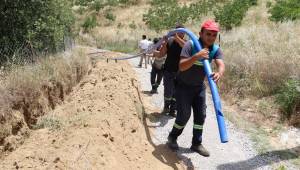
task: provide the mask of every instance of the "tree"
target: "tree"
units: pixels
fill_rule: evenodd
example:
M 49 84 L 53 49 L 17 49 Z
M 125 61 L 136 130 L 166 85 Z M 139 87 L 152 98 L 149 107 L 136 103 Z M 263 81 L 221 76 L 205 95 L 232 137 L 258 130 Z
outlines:
M 15 50 L 25 43 L 30 43 L 34 49 L 41 50 L 48 48 L 48 50 L 55 52 L 62 46 L 64 36 L 71 34 L 71 28 L 74 22 L 74 18 L 69 0 L 13 0 L 15 1 L 7 0 L 0 0 L 0 19 L 0 46 L 1 54 L 7 55 L 11 55 Z

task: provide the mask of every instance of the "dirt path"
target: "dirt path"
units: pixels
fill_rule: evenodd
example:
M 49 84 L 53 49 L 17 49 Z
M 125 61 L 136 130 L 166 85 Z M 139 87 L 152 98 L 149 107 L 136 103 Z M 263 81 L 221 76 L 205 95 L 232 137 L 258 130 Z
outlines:
M 189 169 L 193 169 L 210 170 L 214 169 L 223 170 L 241 170 L 264 169 L 277 169 L 281 164 L 284 165 L 290 169 L 297 169 L 288 163 L 282 161 L 271 153 L 258 154 L 255 150 L 252 143 L 246 134 L 240 131 L 228 121 L 227 123 L 229 138 L 229 143 L 224 144 L 220 143 L 216 118 L 213 109 L 213 104 L 211 100 L 211 97 L 208 93 L 207 102 L 207 117 L 204 129 L 203 143 L 211 153 L 211 157 L 206 158 L 190 151 L 189 148 L 191 144 L 192 134 L 192 117 L 183 132 L 183 134 L 179 137 L 178 142 L 180 146 L 180 149 L 177 153 L 178 159 L 183 160 Z M 148 91 L 151 90 L 150 77 L 151 67 L 148 67 L 148 69 L 136 67 L 138 63 L 138 59 L 134 59 L 130 61 L 134 68 L 140 81 L 144 95 L 145 101 L 148 101 L 148 105 L 151 105 L 157 109 L 149 109 L 148 112 L 149 117 L 152 122 L 150 126 L 155 127 L 155 132 L 153 137 L 156 145 L 162 145 L 166 143 L 167 137 L 172 128 L 175 119 L 167 116 L 163 116 L 158 113 L 163 108 L 163 84 L 158 89 L 159 93 L 154 95 L 149 95 Z

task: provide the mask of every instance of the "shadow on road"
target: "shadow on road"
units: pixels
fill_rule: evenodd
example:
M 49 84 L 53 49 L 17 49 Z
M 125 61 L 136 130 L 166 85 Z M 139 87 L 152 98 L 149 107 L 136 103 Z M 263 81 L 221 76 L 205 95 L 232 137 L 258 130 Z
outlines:
M 236 162 L 219 165 L 217 168 L 219 170 L 252 170 L 268 165 L 286 160 L 289 160 L 299 158 L 300 152 L 300 146 L 294 148 L 282 150 L 277 150 L 264 153 L 256 156 L 250 159 L 243 161 Z
M 155 112 L 148 115 L 146 114 L 144 108 L 143 111 L 144 119 L 142 120 L 147 138 L 151 145 L 153 146 L 154 150 L 152 153 L 153 155 L 154 156 L 163 163 L 171 167 L 175 170 L 177 170 L 179 169 L 180 165 L 183 166 L 182 161 L 178 158 L 177 153 L 170 150 L 166 144 L 161 144 L 157 145 L 153 142 L 152 137 L 155 135 L 151 135 L 150 128 L 157 127 L 159 127 L 157 126 L 150 126 L 147 124 L 146 117 L 150 117 L 148 116 L 151 115 L 155 117 L 156 121 L 157 121 L 161 122 L 159 126 L 162 126 L 165 126 L 171 118 L 172 117 L 162 115 L 159 113 Z M 190 162 L 186 163 L 186 162 L 184 163 L 188 165 L 187 169 L 190 170 L 194 170 L 193 164 L 192 164 L 191 160 L 187 158 L 186 159 L 184 155 L 182 155 L 180 151 L 179 156 L 180 158 L 184 158 Z M 182 153 L 184 153 L 189 152 L 185 149 L 182 149 L 186 151 Z M 149 119 L 150 121 L 152 120 L 150 119 Z M 180 168 L 180 169 L 184 169 L 182 168 Z
M 147 125 L 146 116 L 143 120 L 143 123 L 146 135 L 148 140 L 153 147 L 154 149 L 153 153 L 152 151 L 153 156 L 154 156 L 163 163 L 171 167 L 175 170 L 177 170 L 179 169 L 178 166 L 180 163 L 178 158 L 175 152 L 172 152 L 165 144 L 161 144 L 157 145 L 153 142 L 148 124 Z M 145 112 L 144 114 L 146 115 Z
M 159 125 L 155 126 L 147 126 L 152 128 L 159 127 L 163 127 L 167 124 L 169 120 L 173 119 L 173 117 L 168 116 L 162 113 L 156 112 L 152 112 L 154 113 L 147 114 L 147 118 L 149 119 L 151 123 L 159 123 Z
M 180 169 L 184 169 L 184 167 L 188 169 L 189 170 L 194 170 L 194 167 L 190 159 L 179 153 L 178 152 L 179 156 L 178 158 L 177 153 L 172 151 L 168 148 L 166 144 L 161 144 L 157 145 L 153 142 L 152 138 L 156 136 L 150 134 L 151 133 L 150 128 L 154 128 L 153 127 L 148 125 L 147 121 L 147 117 L 150 121 L 161 122 L 159 126 L 161 127 L 165 126 L 172 117 L 166 116 L 163 115 L 157 112 L 156 112 L 149 114 L 146 113 L 142 98 L 138 86 L 133 86 L 136 88 L 141 106 L 141 110 L 137 110 L 141 115 L 141 121 L 143 125 L 147 139 L 152 146 L 153 146 L 154 150 L 152 153 L 154 157 L 161 161 L 163 163 L 169 166 L 175 170 L 178 170 L 180 166 L 181 168 Z M 179 157 L 184 159 L 189 161 L 183 165 L 179 158 Z M 153 120 L 149 119 L 152 115 Z M 188 167 L 184 166 L 188 165 Z M 132 84 L 134 85 L 133 81 Z
M 148 95 L 148 96 L 152 96 L 153 94 L 149 91 L 142 91 L 142 93 Z

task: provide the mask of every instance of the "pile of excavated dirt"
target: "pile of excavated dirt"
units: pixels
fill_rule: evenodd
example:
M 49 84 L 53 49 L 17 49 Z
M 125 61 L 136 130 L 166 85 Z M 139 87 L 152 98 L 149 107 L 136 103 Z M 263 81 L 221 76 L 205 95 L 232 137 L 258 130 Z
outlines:
M 145 120 L 143 116 L 143 108 L 141 99 L 138 90 L 138 83 L 135 78 L 135 74 L 130 65 L 126 62 L 111 62 L 107 63 L 106 60 L 95 60 L 91 69 L 86 77 L 73 90 L 65 99 L 64 103 L 56 108 L 38 121 L 42 128 L 33 132 L 23 145 L 0 160 L 0 169 L 12 169 L 17 168 L 27 169 L 31 168 L 38 169 L 128 169 L 132 170 L 137 169 L 174 169 L 164 163 L 166 155 L 168 161 L 172 161 L 176 169 L 184 169 L 183 163 L 179 163 L 176 155 L 163 146 L 159 149 L 155 148 L 150 138 L 151 131 L 144 126 Z M 107 52 L 100 54 L 103 57 L 109 57 L 119 55 L 115 53 Z

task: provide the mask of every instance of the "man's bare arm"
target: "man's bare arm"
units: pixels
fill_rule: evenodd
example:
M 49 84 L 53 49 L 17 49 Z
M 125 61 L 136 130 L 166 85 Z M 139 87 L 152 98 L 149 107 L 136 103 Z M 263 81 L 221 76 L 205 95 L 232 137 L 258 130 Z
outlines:
M 176 33 L 175 38 L 174 40 L 183 48 L 186 41 L 187 40 L 185 40 L 181 38 L 180 38 Z
M 218 70 L 217 72 L 213 72 L 212 75 L 213 80 L 216 82 L 218 82 L 223 75 L 225 71 L 225 65 L 223 60 L 221 59 L 216 59 L 215 62 Z
M 159 50 L 158 52 L 154 52 L 155 56 L 159 58 L 161 58 L 165 56 L 167 52 L 167 41 L 165 41 L 162 45 L 162 46 Z
M 200 59 L 208 59 L 209 57 L 209 52 L 207 48 L 202 49 L 200 52 L 196 53 L 194 56 L 187 58 L 183 57 L 182 56 L 180 60 L 179 67 L 180 71 L 185 71 L 192 67 L 194 63 Z

